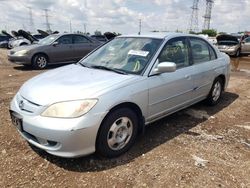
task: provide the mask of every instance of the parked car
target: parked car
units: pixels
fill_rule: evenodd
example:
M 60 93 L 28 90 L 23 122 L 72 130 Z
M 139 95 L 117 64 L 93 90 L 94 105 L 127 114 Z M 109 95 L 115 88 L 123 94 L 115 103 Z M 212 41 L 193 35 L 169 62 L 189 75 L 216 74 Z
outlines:
M 235 56 L 238 57 L 240 55 L 241 51 L 241 46 L 240 42 L 237 37 L 231 35 L 223 34 L 221 35 L 219 35 L 216 37 L 217 41 L 217 46 L 220 51 L 226 53 L 231 56 Z
M 8 55 L 8 59 L 12 62 L 19 64 L 27 65 L 31 65 L 37 69 L 44 69 L 48 64 L 69 63 L 74 63 L 78 61 L 83 57 L 94 49 L 101 44 L 101 43 L 86 36 L 78 34 L 54 34 L 56 35 L 51 35 L 41 40 L 36 44 L 25 46 L 15 48 L 9 51 Z
M 207 40 L 211 43 L 216 46 L 217 45 L 217 41 L 216 37 L 208 37 Z
M 7 41 L 12 37 L 10 37 L 8 36 L 3 34 L 0 34 L 0 42 Z
M 22 46 L 28 45 L 36 43 L 40 40 L 44 38 L 44 36 L 40 34 L 34 34 L 32 35 L 27 32 L 23 30 L 18 30 L 18 32 L 12 32 L 16 37 L 16 38 L 11 40 L 9 43 L 9 47 L 10 49 L 13 48 L 17 47 Z
M 25 38 L 21 35 L 20 34 L 19 32 L 13 30 L 12 32 L 11 30 L 11 33 L 13 37 L 9 42 L 8 44 L 8 48 L 10 49 L 20 46 L 28 45 L 32 43 L 27 39 Z
M 7 48 L 8 46 L 9 41 L 11 38 L 12 37 L 2 34 L 0 34 L 0 48 Z
M 244 39 L 241 41 L 241 48 L 240 53 L 244 55 L 249 55 L 250 53 L 250 37 L 248 37 Z
M 91 37 L 103 43 L 106 43 L 108 40 L 106 36 L 104 35 L 91 35 Z
M 221 53 L 206 40 L 200 36 L 176 33 L 152 33 L 148 34 L 119 36 L 97 49 L 77 63 L 52 70 L 32 78 L 23 85 L 11 102 L 10 111 L 12 121 L 20 133 L 29 143 L 54 155 L 65 157 L 76 157 L 96 152 L 107 157 L 116 157 L 127 151 L 133 144 L 138 134 L 143 132 L 144 126 L 166 116 L 200 101 L 205 100 L 211 105 L 217 104 L 221 98 L 221 93 L 228 85 L 230 70 L 230 59 L 226 54 Z

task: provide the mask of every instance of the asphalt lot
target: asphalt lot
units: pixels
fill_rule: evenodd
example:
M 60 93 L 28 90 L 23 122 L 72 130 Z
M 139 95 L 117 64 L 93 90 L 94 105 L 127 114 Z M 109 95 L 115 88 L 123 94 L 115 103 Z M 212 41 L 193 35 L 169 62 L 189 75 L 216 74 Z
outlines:
M 73 159 L 64 159 L 50 155 L 43 151 L 30 147 L 20 136 L 14 126 L 12 126 L 8 111 L 10 101 L 23 83 L 30 78 L 48 70 L 40 71 L 34 70 L 10 63 L 6 58 L 7 51 L 0 49 L 0 187 L 119 187 L 241 187 L 250 187 L 250 80 L 250 57 L 232 58 L 232 72 L 228 88 L 224 94 L 221 103 L 214 107 L 209 107 L 202 103 L 197 104 L 161 120 L 147 127 L 144 135 L 140 136 L 130 151 L 118 158 L 110 159 L 101 158 L 95 155 Z

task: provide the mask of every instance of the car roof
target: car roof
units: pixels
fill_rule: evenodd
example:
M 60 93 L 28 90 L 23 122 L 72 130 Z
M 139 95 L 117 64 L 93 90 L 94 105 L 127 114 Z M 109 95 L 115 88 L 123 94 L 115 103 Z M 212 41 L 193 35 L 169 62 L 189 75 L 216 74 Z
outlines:
M 76 35 L 87 36 L 87 37 L 89 36 L 79 33 L 61 33 L 57 34 L 52 34 L 48 36 L 57 36 L 58 37 L 68 35 Z
M 184 36 L 191 36 L 199 38 L 205 38 L 200 36 L 189 34 L 183 33 L 167 32 L 151 32 L 147 33 L 143 33 L 139 35 L 140 34 L 136 34 L 122 35 L 117 37 L 131 37 L 148 38 L 153 38 L 164 39 L 173 37 Z

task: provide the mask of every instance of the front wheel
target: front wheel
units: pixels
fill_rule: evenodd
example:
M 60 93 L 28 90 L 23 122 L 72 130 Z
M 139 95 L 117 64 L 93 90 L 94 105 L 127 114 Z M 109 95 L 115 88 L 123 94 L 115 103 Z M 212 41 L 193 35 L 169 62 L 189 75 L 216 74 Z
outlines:
M 207 98 L 207 103 L 212 106 L 217 104 L 218 103 L 220 98 L 221 98 L 221 94 L 223 89 L 223 82 L 221 78 L 216 78 L 213 84 L 209 94 Z
M 120 155 L 124 153 L 134 144 L 136 137 L 138 129 L 138 119 L 136 114 L 131 110 L 127 108 L 122 108 L 114 111 L 109 114 L 108 115 L 105 119 L 100 128 L 99 133 L 97 139 L 96 147 L 97 153 L 101 154 L 102 156 L 109 157 L 115 157 Z
M 42 69 L 46 68 L 46 67 L 48 63 L 48 59 L 45 55 L 41 54 L 36 55 L 33 59 L 33 60 L 32 64 L 35 69 Z

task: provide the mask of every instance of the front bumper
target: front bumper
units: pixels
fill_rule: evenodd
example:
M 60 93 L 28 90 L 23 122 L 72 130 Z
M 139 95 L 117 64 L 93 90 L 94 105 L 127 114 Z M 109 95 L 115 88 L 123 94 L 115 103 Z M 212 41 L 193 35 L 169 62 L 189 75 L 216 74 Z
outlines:
M 92 114 L 86 114 L 82 117 L 69 119 L 65 118 L 55 118 L 43 117 L 35 113 L 33 114 L 28 114 L 29 112 L 21 110 L 19 107 L 17 97 L 12 100 L 10 110 L 17 114 L 22 120 L 22 129 L 18 131 L 24 139 L 28 141 L 29 143 L 54 155 L 64 157 L 77 157 L 87 155 L 95 152 L 95 145 L 97 133 L 102 120 L 106 113 Z
M 237 51 L 236 49 L 221 49 L 219 48 L 220 51 L 225 53 L 231 56 L 232 56 L 236 55 Z
M 8 54 L 8 60 L 11 62 L 18 64 L 24 64 L 31 65 L 31 57 L 30 59 L 27 55 L 21 56 L 17 56 Z

